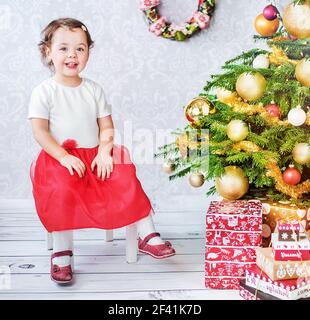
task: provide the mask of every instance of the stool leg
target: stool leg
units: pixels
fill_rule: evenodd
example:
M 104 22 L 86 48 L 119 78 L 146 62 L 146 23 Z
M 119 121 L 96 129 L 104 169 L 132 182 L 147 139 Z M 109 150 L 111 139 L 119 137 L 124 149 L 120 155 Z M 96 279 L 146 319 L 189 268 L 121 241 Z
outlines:
M 127 263 L 133 263 L 137 262 L 138 249 L 137 232 L 137 228 L 136 224 L 132 224 L 126 227 L 126 259 Z
M 74 263 L 74 254 L 71 258 L 71 267 L 73 273 L 74 271 L 74 266 L 75 268 Z
M 113 229 L 111 230 L 105 230 L 104 234 L 105 234 L 104 238 L 105 242 L 109 242 L 113 241 Z
M 53 248 L 53 238 L 52 233 L 47 232 L 47 236 L 46 240 L 47 246 L 47 250 L 52 250 Z

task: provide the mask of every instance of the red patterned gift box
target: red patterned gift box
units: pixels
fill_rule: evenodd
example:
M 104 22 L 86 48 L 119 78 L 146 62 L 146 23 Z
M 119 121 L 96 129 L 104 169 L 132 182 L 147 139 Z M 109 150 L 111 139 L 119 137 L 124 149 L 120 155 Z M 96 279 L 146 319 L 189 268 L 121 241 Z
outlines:
M 260 246 L 261 242 L 262 222 L 262 205 L 260 201 L 254 200 L 247 201 L 242 200 L 228 202 L 220 201 L 212 201 L 208 209 L 206 217 L 206 243 L 205 266 L 205 287 L 215 289 L 239 289 L 239 281 L 245 278 L 245 269 L 256 262 L 255 249 Z
M 241 280 L 243 281 L 240 281 L 240 288 L 239 293 L 242 298 L 246 300 L 283 300 L 272 295 L 266 293 L 262 291 L 256 289 L 247 285 L 245 280 Z M 298 300 L 310 300 L 309 296 L 308 298 L 302 298 Z
M 246 285 L 263 292 L 278 298 L 282 300 L 296 300 L 310 297 L 310 278 L 302 278 L 286 280 L 278 280 L 274 281 L 268 277 L 268 275 L 261 270 L 258 266 L 252 266 L 246 270 Z

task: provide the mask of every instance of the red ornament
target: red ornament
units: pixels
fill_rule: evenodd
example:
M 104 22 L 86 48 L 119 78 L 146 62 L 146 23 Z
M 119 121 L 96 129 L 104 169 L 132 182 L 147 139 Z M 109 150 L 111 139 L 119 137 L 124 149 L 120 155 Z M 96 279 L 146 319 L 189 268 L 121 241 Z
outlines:
M 274 103 L 270 103 L 272 104 L 268 104 L 265 108 L 266 110 L 271 116 L 280 118 L 281 117 L 281 113 L 279 105 Z
M 283 173 L 283 179 L 286 184 L 292 185 L 296 185 L 300 182 L 301 178 L 301 173 L 296 169 L 294 165 L 290 165 Z
M 264 17 L 268 20 L 275 20 L 277 17 L 278 11 L 276 7 L 270 4 L 271 5 L 266 6 L 263 11 L 263 13 Z

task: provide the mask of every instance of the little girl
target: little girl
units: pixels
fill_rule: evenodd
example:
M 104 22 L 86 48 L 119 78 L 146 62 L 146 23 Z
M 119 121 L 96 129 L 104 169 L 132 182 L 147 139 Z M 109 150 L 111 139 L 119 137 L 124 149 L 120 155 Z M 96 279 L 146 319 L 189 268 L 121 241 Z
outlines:
M 43 61 L 53 72 L 53 76 L 35 87 L 31 96 L 28 117 L 31 121 L 34 138 L 42 148 L 36 159 L 31 163 L 30 175 L 33 187 L 33 194 L 38 215 L 43 225 L 53 236 L 53 253 L 51 257 L 51 279 L 58 283 L 67 283 L 72 281 L 71 259 L 73 244 L 73 230 L 87 228 L 116 229 L 136 222 L 139 236 L 138 245 L 139 251 L 160 259 L 176 255 L 169 241 L 163 241 L 155 230 L 151 215 L 153 211 L 149 200 L 136 176 L 136 169 L 125 146 L 114 145 L 114 129 L 110 106 L 106 101 L 104 91 L 99 84 L 89 79 L 80 77 L 80 72 L 85 68 L 93 42 L 86 26 L 78 20 L 66 18 L 52 21 L 42 32 L 43 38 L 39 45 Z

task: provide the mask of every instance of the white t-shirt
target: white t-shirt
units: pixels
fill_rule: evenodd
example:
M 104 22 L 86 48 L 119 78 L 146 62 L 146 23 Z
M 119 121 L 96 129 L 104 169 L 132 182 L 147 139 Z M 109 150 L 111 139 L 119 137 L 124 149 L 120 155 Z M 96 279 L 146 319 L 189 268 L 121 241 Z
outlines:
M 77 143 L 79 148 L 91 148 L 96 147 L 99 143 L 99 127 L 97 122 L 97 118 L 105 117 L 111 114 L 111 107 L 106 101 L 104 92 L 101 86 L 95 82 L 86 78 L 82 78 L 81 84 L 76 87 L 71 87 L 60 84 L 51 78 L 45 80 L 33 89 L 29 106 L 28 119 L 35 118 L 49 119 L 49 130 L 51 134 L 60 145 L 67 139 L 74 139 Z

